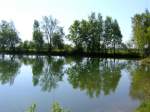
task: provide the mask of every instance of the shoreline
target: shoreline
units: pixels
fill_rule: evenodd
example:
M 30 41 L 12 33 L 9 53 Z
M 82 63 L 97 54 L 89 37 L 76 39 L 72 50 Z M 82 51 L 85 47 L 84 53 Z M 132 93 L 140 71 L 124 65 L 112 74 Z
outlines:
M 84 57 L 99 58 L 111 58 L 122 59 L 120 58 L 127 59 L 142 59 L 145 57 L 143 57 L 138 53 L 117 53 L 117 51 L 114 55 L 114 53 L 105 53 L 103 52 L 99 53 L 95 53 L 79 52 L 75 52 L 59 51 L 50 51 L 52 52 L 48 51 L 33 51 L 25 50 L 23 51 L 0 51 L 0 54 L 9 55 L 33 55 L 48 56 L 61 56 L 68 57 L 66 56 L 79 57 Z

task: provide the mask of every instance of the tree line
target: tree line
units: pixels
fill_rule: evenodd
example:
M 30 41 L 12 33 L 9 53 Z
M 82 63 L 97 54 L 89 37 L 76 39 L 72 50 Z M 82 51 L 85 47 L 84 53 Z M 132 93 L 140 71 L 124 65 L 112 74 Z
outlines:
M 95 12 L 94 14 L 93 12 L 88 18 L 88 20 L 84 20 L 84 19 L 81 21 L 75 20 L 74 22 L 69 29 L 69 34 L 68 36 L 69 40 L 73 42 L 75 46 L 76 49 L 79 50 L 89 52 L 99 52 L 109 48 L 113 48 L 115 50 L 116 47 L 120 45 L 121 45 L 122 41 L 122 36 L 119 25 L 117 21 L 118 20 L 114 20 L 110 17 L 106 17 L 106 18 L 104 21 L 100 13 L 96 16 Z
M 91 15 L 86 19 L 79 20 L 75 20 L 71 26 L 68 28 L 69 32 L 66 36 L 63 29 L 63 27 L 59 26 L 58 22 L 59 21 L 51 16 L 44 16 L 42 20 L 43 21 L 34 20 L 33 29 L 33 33 L 32 40 L 30 41 L 21 41 L 21 40 L 13 22 L 9 22 L 2 20 L 0 24 L 0 49 L 3 50 L 21 50 L 42 51 L 72 51 L 76 52 L 97 53 L 104 53 L 111 52 L 115 53 L 115 50 L 118 49 L 126 48 L 130 45 L 122 43 L 122 36 L 119 24 L 117 20 L 112 18 L 113 17 L 106 17 L 104 20 L 100 13 L 96 14 L 97 13 L 91 13 Z M 133 36 L 132 41 L 133 39 L 135 46 L 136 44 L 136 48 L 141 49 L 150 48 L 150 14 L 148 10 L 145 11 L 145 12 L 141 14 L 137 14 L 132 18 Z M 69 40 L 72 44 L 65 43 L 65 39 Z

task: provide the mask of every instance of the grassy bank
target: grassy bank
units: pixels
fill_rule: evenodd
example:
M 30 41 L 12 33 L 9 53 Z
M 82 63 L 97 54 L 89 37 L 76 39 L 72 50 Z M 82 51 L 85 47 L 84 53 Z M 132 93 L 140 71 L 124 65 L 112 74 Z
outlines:
M 135 111 L 136 112 L 150 112 L 150 101 L 146 101 L 142 103 Z
M 142 65 L 150 65 L 150 57 L 146 57 L 148 58 L 145 58 L 140 61 Z

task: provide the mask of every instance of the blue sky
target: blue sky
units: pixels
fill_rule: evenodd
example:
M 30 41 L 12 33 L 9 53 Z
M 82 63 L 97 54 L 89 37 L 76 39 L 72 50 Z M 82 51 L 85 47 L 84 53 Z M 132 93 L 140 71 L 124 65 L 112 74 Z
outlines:
M 96 13 L 100 12 L 103 16 L 104 18 L 107 16 L 112 16 L 112 18 L 117 19 L 121 28 L 121 29 L 123 36 L 123 40 L 126 41 L 132 36 L 131 22 L 131 18 L 134 14 L 143 12 L 147 7 L 150 11 L 150 0 L 0 0 L 0 20 L 4 19 L 5 20 L 13 20 L 16 26 L 16 27 L 20 34 L 20 37 L 24 40 L 31 40 L 32 38 L 32 31 L 33 23 L 34 19 L 42 20 L 42 16 L 46 16 L 51 15 L 59 20 L 59 24 L 64 27 L 66 33 L 67 33 L 68 27 L 72 24 L 75 19 L 86 19 L 91 12 L 96 12 Z

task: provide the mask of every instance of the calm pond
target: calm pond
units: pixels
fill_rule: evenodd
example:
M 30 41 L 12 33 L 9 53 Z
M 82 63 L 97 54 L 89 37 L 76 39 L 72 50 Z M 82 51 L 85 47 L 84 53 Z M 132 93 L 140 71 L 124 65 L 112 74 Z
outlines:
M 34 103 L 36 103 L 38 112 L 49 112 L 51 106 L 55 101 L 59 102 L 62 107 L 66 108 L 72 112 L 134 112 L 134 110 L 140 106 L 144 99 L 150 99 L 150 66 L 141 66 L 137 60 L 100 59 L 88 58 L 55 57 L 37 56 L 18 56 L 6 55 L 4 56 L 0 55 L 0 112 L 23 112 L 30 106 Z

